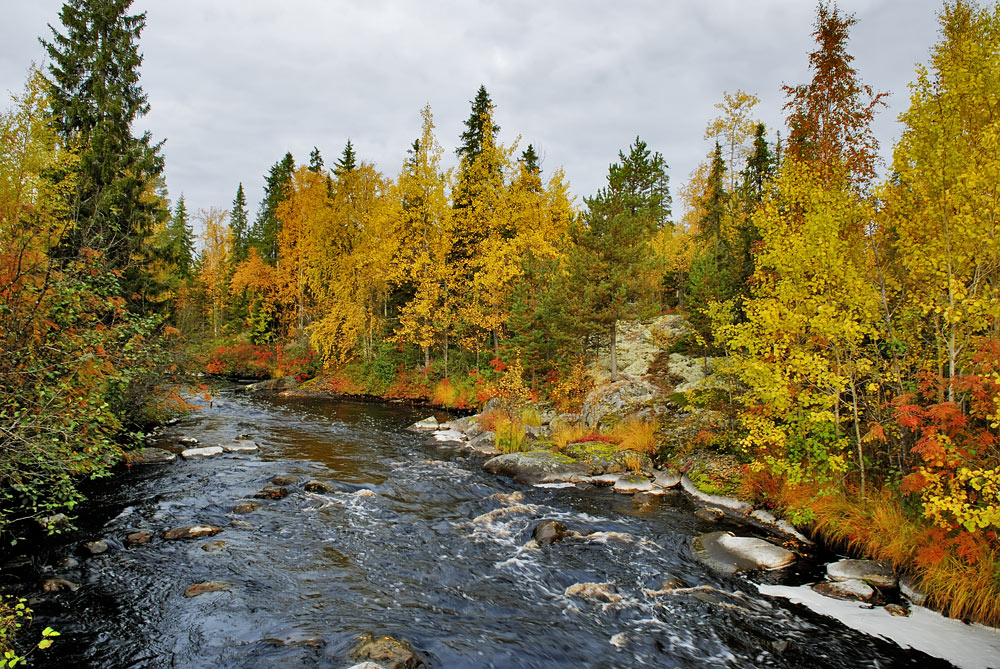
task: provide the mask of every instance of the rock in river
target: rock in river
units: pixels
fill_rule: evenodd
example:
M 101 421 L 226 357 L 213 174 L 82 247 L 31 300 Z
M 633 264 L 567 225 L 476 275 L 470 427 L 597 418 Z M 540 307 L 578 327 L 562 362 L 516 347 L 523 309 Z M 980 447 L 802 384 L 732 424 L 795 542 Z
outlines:
M 209 446 L 211 447 L 206 447 L 187 449 L 181 452 L 181 457 L 186 460 L 210 458 L 220 455 L 224 452 L 222 447 L 216 446 Z
M 100 540 L 94 540 L 96 541 L 84 542 L 83 547 L 90 555 L 99 555 L 109 551 L 109 545 L 106 541 Z
M 437 430 L 440 424 L 435 416 L 430 416 L 411 425 L 409 429 L 418 431 L 427 430 Z
M 146 530 L 140 530 L 128 534 L 125 538 L 125 543 L 131 546 L 141 545 L 150 542 L 153 536 L 153 532 Z
M 379 666 L 388 669 L 416 669 L 425 665 L 416 655 L 407 643 L 389 636 L 375 637 L 371 635 L 366 635 L 361 637 L 359 645 L 350 653 L 353 658 L 361 660 L 371 660 Z
M 203 594 L 211 592 L 225 591 L 228 592 L 231 590 L 232 584 L 218 581 L 208 581 L 200 583 L 194 584 L 185 589 L 184 596 L 190 598 Z
M 844 559 L 827 565 L 827 576 L 834 581 L 844 581 L 854 579 L 864 581 L 878 588 L 896 588 L 898 581 L 891 567 L 882 563 L 872 560 Z
M 298 482 L 298 478 L 294 476 L 290 475 L 276 475 L 270 479 L 270 483 L 277 486 L 287 486 L 296 484 Z
M 547 520 L 534 527 L 533 538 L 539 545 L 546 545 L 560 541 L 567 535 L 567 527 L 561 523 L 551 520 Z
M 488 472 L 511 477 L 517 482 L 528 484 L 551 482 L 577 482 L 590 475 L 590 467 L 578 462 L 572 458 L 549 450 L 532 451 L 499 455 L 486 461 L 482 467 Z
M 192 526 L 182 526 L 170 529 L 164 532 L 162 536 L 166 540 L 171 540 L 192 539 L 207 536 L 212 536 L 222 531 L 221 528 L 209 525 L 194 525 Z
M 825 582 L 814 585 L 813 590 L 827 597 L 849 601 L 870 601 L 876 594 L 874 589 L 869 585 L 863 581 L 856 579 L 848 579 L 848 580 Z
M 45 592 L 50 592 L 69 591 L 74 592 L 79 589 L 79 585 L 66 579 L 58 578 L 44 580 L 42 587 Z
M 287 487 L 275 485 L 268 485 L 263 488 L 257 493 L 253 495 L 255 498 L 266 499 L 281 499 L 289 495 L 289 490 Z
M 696 558 L 705 565 L 724 573 L 730 573 L 763 569 L 770 570 L 781 569 L 795 560 L 795 553 L 759 538 L 751 537 L 738 537 L 729 532 L 713 532 L 697 537 L 693 542 L 692 547 Z
M 254 452 L 259 449 L 258 445 L 252 440 L 240 439 L 233 442 L 221 445 L 225 452 L 230 453 L 237 453 Z
M 308 492 L 327 494 L 332 494 L 338 492 L 338 488 L 330 483 L 314 479 L 306 482 L 304 485 L 304 489 Z
M 610 583 L 577 583 L 566 588 L 563 596 L 570 597 L 575 597 L 596 602 L 605 603 L 614 603 L 622 600 L 622 596 L 616 592 L 614 584 Z
M 136 465 L 155 464 L 171 462 L 176 460 L 176 455 L 169 451 L 161 448 L 151 447 L 146 447 L 126 454 L 126 461 L 131 465 Z

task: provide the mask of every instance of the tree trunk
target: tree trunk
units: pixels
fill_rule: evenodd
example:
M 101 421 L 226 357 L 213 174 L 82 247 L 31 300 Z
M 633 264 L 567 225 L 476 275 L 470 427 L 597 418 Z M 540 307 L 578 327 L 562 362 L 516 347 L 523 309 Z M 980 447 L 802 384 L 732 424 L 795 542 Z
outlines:
M 611 381 L 614 382 L 618 380 L 617 358 L 616 347 L 617 321 L 614 321 L 611 328 L 610 355 L 610 363 Z
M 424 345 L 423 349 L 424 357 L 424 364 L 425 370 L 430 367 L 429 351 L 429 347 Z
M 447 378 L 449 374 L 448 372 L 449 360 L 449 342 L 447 329 L 444 333 L 443 353 L 444 363 L 444 377 Z

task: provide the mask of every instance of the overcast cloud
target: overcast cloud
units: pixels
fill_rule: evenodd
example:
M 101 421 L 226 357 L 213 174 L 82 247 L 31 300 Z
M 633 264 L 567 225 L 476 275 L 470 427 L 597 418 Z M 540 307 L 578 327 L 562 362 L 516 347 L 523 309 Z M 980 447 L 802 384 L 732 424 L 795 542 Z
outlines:
M 141 76 L 152 110 L 138 125 L 165 142 L 166 178 L 172 200 L 183 192 L 190 210 L 212 206 L 229 209 L 239 182 L 243 183 L 254 214 L 268 168 L 289 150 L 301 164 L 315 145 L 332 164 L 350 137 L 360 157 L 395 177 L 408 147 L 420 132 L 419 109 L 430 103 L 437 123 L 437 136 L 451 161 L 477 88 L 484 83 L 496 105 L 502 140 L 535 144 L 546 173 L 563 166 L 578 204 L 603 184 L 609 162 L 638 135 L 667 159 L 673 196 L 711 146 L 702 134 L 724 92 L 741 88 L 762 98 L 757 113 L 772 131 L 781 127 L 782 84 L 805 83 L 815 5 L 811 0 L 596 1 L 374 0 L 355 2 L 316 0 L 136 0 L 131 10 L 148 14 L 140 46 L 145 58 Z M 895 118 L 905 108 L 916 62 L 926 62 L 937 33 L 938 0 L 840 0 L 839 7 L 858 17 L 849 47 L 865 83 L 892 94 L 875 127 L 886 157 L 899 131 Z M 60 29 L 58 0 L 5 0 L 0 45 L 0 91 L 20 92 L 30 63 L 45 59 L 36 37 L 48 34 L 47 22 Z

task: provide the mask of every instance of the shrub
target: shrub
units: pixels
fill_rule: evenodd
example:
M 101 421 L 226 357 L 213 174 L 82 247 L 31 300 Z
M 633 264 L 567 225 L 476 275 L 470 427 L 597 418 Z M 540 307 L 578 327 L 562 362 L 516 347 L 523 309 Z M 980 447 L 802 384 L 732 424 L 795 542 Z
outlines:
M 497 449 L 504 453 L 511 453 L 522 452 L 525 448 L 527 441 L 525 432 L 522 425 L 516 418 L 511 418 L 508 414 L 503 414 L 496 419 L 494 424 L 495 438 L 495 442 Z

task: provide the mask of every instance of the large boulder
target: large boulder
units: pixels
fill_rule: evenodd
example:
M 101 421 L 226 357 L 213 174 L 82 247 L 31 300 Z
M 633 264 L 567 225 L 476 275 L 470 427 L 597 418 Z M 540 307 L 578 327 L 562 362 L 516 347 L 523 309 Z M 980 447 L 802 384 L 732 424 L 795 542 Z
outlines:
M 679 378 L 680 382 L 674 386 L 674 393 L 683 393 L 702 385 L 706 378 L 712 374 L 714 358 L 704 357 L 689 357 L 679 353 L 671 353 L 668 360 L 667 371 L 672 377 Z
M 606 423 L 615 423 L 629 416 L 650 408 L 654 405 L 660 390 L 650 383 L 623 376 L 618 381 L 599 386 L 590 392 L 585 399 L 582 414 L 584 424 L 593 427 Z
M 681 337 L 691 333 L 690 324 L 681 316 L 672 314 L 659 317 L 650 321 L 619 321 L 616 330 L 616 352 L 619 372 L 634 378 L 640 378 L 649 373 L 650 366 L 660 352 Z M 598 384 L 604 383 L 610 380 L 610 348 L 605 348 L 600 351 L 598 360 L 587 369 Z
M 595 476 L 605 474 L 623 473 L 627 468 L 624 463 L 624 453 L 618 450 L 616 445 L 601 441 L 589 441 L 567 444 L 563 450 L 564 454 L 586 465 L 590 468 L 589 474 Z
M 299 384 L 294 377 L 288 376 L 277 379 L 270 379 L 251 384 L 244 387 L 244 391 L 254 394 L 277 394 L 297 388 Z
M 536 526 L 533 531 L 533 538 L 539 545 L 546 545 L 560 541 L 567 536 L 567 527 L 563 524 L 557 521 L 551 520 L 547 520 Z
M 696 537 L 692 545 L 695 557 L 705 565 L 720 572 L 731 574 L 739 571 L 770 570 L 780 569 L 792 563 L 795 559 L 795 553 L 759 538 L 734 536 L 731 532 L 713 532 Z
M 565 455 L 548 450 L 536 450 L 524 452 L 499 455 L 486 461 L 483 466 L 484 470 L 513 478 L 516 482 L 528 484 L 555 482 L 578 482 L 590 475 L 591 467 Z
M 861 580 L 877 588 L 895 588 L 898 584 L 898 580 L 893 570 L 889 565 L 872 560 L 844 559 L 827 565 L 827 577 L 834 581 Z
M 813 590 L 827 597 L 849 601 L 869 601 L 875 597 L 875 591 L 870 585 L 863 581 L 856 579 L 850 579 L 841 581 L 829 581 L 813 585 Z
M 224 451 L 222 447 L 216 446 L 193 448 L 182 451 L 181 457 L 186 460 L 202 459 L 214 457 L 221 455 Z

